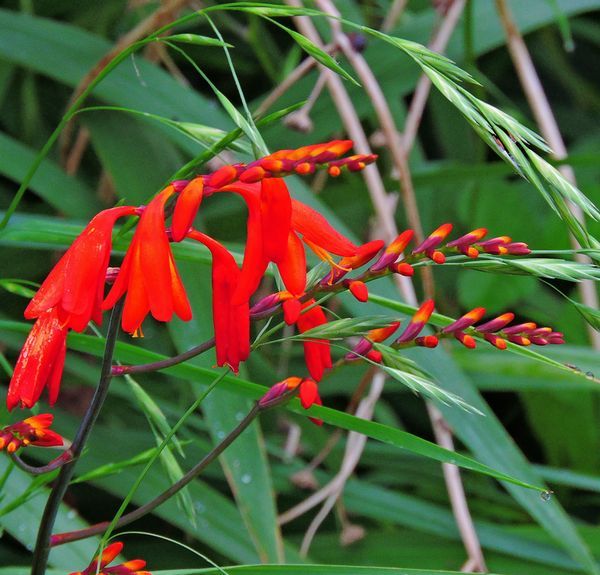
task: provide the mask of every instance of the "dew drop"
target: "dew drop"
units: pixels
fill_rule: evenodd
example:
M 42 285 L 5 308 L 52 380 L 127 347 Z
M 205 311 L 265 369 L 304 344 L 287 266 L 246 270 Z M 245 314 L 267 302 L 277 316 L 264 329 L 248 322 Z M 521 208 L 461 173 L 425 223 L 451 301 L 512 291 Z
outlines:
M 74 510 L 70 510 L 69 512 L 68 510 L 67 517 L 69 519 L 74 519 L 76 516 L 76 512 Z
M 197 502 L 196 502 L 194 506 L 196 511 L 199 513 L 204 513 L 206 509 L 205 505 L 201 502 L 199 501 Z
M 216 435 L 218 439 L 223 439 L 225 437 L 226 433 L 224 431 L 220 430 L 216 432 Z
M 237 412 L 235 416 L 236 420 L 238 421 L 242 421 L 244 419 L 245 415 L 243 412 Z
M 595 378 L 595 376 L 593 372 L 591 371 L 586 371 L 585 375 L 588 377 L 593 378 Z
M 233 465 L 235 468 L 239 468 L 240 466 L 240 461 L 236 459 L 236 460 L 233 461 Z
M 241 476 L 241 481 L 243 484 L 247 484 L 251 483 L 252 479 L 252 476 L 249 474 L 245 474 Z
M 540 495 L 541 499 L 545 502 L 550 501 L 552 497 L 553 493 L 553 491 L 542 491 Z

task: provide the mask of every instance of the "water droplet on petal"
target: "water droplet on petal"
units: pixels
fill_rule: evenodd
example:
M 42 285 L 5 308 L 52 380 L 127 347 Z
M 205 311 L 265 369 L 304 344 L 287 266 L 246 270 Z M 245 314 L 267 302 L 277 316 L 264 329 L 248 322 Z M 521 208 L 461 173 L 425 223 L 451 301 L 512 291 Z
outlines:
M 541 499 L 546 502 L 551 500 L 553 493 L 552 491 L 542 491 L 540 495 Z
M 241 481 L 243 484 L 247 484 L 251 483 L 252 479 L 252 476 L 249 474 L 245 474 L 241 476 Z

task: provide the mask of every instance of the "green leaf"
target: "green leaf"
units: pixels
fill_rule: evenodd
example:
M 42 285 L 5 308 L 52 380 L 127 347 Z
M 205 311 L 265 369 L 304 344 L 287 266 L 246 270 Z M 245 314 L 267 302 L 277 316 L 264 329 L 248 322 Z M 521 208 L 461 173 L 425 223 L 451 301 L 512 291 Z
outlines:
M 109 476 L 118 474 L 124 470 L 134 466 L 146 463 L 155 455 L 158 448 L 153 448 L 141 452 L 129 458 L 120 461 L 108 463 L 100 466 L 90 471 L 80 475 L 71 481 L 72 484 L 82 483 L 99 479 Z M 187 444 L 191 441 L 185 441 L 180 444 Z
M 459 397 L 445 390 L 435 383 L 429 375 L 425 371 L 420 369 L 414 362 L 403 356 L 397 351 L 388 346 L 381 344 L 374 344 L 374 348 L 381 352 L 383 357 L 383 362 L 382 369 L 392 377 L 405 385 L 415 393 L 420 394 L 447 405 L 454 405 L 468 412 L 483 415 L 479 410 L 471 406 Z
M 372 330 L 390 324 L 390 318 L 386 316 L 363 316 L 359 318 L 344 318 L 330 321 L 325 324 L 312 328 L 300 334 L 293 336 L 294 339 L 318 339 L 337 340 L 359 335 L 363 335 Z
M 24 280 L 4 278 L 0 280 L 0 287 L 11 293 L 15 294 L 28 299 L 31 299 L 37 290 L 39 285 L 34 282 Z M 37 289 L 31 289 L 31 287 L 35 288 Z
M 233 46 L 218 39 L 201 35 L 188 33 L 183 33 L 174 35 L 162 36 L 156 40 L 159 41 L 168 41 L 205 46 L 226 47 L 233 48 Z
M 53 208 L 68 216 L 77 217 L 90 217 L 99 211 L 102 207 L 92 190 L 82 181 L 76 177 L 68 176 L 53 160 L 45 159 L 30 184 L 31 190 Z M 21 181 L 24 177 L 35 156 L 35 152 L 29 148 L 5 134 L 0 132 L 0 174 L 17 182 Z
M 592 326 L 595 330 L 600 331 L 600 311 L 596 309 L 581 303 L 575 301 L 569 298 L 566 298 L 574 305 L 577 310 L 588 324 Z
M 552 258 L 505 258 L 483 255 L 476 259 L 458 258 L 448 258 L 447 263 L 463 267 L 485 271 L 505 273 L 528 274 L 551 279 L 558 279 L 575 282 L 586 280 L 600 281 L 600 267 L 592 264 L 587 264 Z
M 146 417 L 153 433 L 158 448 L 171 430 L 168 420 L 158 405 L 146 391 L 130 376 L 126 374 L 124 378 L 132 392 L 137 403 Z M 159 456 L 161 463 L 172 483 L 178 482 L 184 474 L 183 470 L 169 447 L 160 452 Z M 195 508 L 189 490 L 185 487 L 177 493 L 177 501 L 179 509 L 186 514 L 191 524 L 196 526 L 196 519 Z M 176 450 L 183 456 L 183 451 L 176 434 L 170 438 Z
M 289 28 L 274 20 L 268 19 L 273 23 L 288 33 L 297 44 L 308 54 L 321 64 L 359 87 L 361 85 L 343 68 L 342 68 L 332 56 L 320 48 L 303 35 Z

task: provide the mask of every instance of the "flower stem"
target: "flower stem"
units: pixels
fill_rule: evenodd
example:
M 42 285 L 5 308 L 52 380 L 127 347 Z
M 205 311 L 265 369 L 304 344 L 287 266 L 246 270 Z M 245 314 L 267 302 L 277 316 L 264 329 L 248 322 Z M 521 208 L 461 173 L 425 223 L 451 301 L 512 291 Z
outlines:
M 178 355 L 158 361 L 144 364 L 132 365 L 113 365 L 111 369 L 111 376 L 117 376 L 148 372 L 164 369 L 183 362 L 207 351 L 215 345 L 215 339 L 211 338 Z
M 119 322 L 123 305 L 123 299 L 113 308 L 108 325 L 105 347 L 98 386 L 85 414 L 71 447 L 71 459 L 61 467 L 58 477 L 51 491 L 44 510 L 39 529 L 33 557 L 31 575 L 45 575 L 51 545 L 50 540 L 51 534 L 59 507 L 65 494 L 74 471 L 77 460 L 81 454 L 107 395 L 111 378 L 111 364 L 117 337 Z
M 152 511 L 173 496 L 187 485 L 195 478 L 231 444 L 254 420 L 259 414 L 274 406 L 272 405 L 260 406 L 257 402 L 241 422 L 218 444 L 192 468 L 176 482 L 151 501 L 131 512 L 123 515 L 114 522 L 102 522 L 80 530 L 54 535 L 51 539 L 51 547 L 79 540 L 103 533 L 108 527 L 111 531 L 128 524 L 144 516 Z
M 40 466 L 31 465 L 22 460 L 18 454 L 11 454 L 12 461 L 22 470 L 32 475 L 41 475 L 56 470 L 72 460 L 71 450 L 69 449 L 59 456 L 53 459 L 47 464 Z

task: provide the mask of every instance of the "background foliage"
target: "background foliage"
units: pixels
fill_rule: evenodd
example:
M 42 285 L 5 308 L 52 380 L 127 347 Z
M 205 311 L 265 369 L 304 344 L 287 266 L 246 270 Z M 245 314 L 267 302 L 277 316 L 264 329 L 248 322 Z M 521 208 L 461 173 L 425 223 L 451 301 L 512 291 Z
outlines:
M 600 573 L 593 556 L 600 557 L 600 434 L 598 385 L 574 373 L 486 347 L 471 352 L 454 345 L 442 351 L 410 354 L 446 387 L 486 414 L 483 418 L 450 406 L 441 408 L 457 437 L 458 450 L 499 471 L 537 485 L 546 481 L 556 496 L 544 502 L 538 493 L 467 471 L 461 474 L 490 571 L 498 573 L 557 574 Z M 90 138 L 75 173 L 67 173 L 57 145 L 44 161 L 8 227 L 2 231 L 0 334 L 3 367 L 9 371 L 28 326 L 20 322 L 32 282 L 40 282 L 62 250 L 96 210 L 119 201 L 143 203 L 184 164 L 236 126 L 213 92 L 182 53 L 155 45 L 127 59 L 100 84 L 86 104 L 129 108 L 178 122 L 193 138 L 156 119 L 122 111 L 88 111 L 77 116 L 76 130 L 84 129 Z M 291 480 L 334 434 L 334 426 L 315 427 L 301 415 L 281 410 L 263 417 L 181 495 L 132 527 L 186 542 L 218 564 L 300 563 L 298 546 L 314 512 L 278 529 L 275 517 L 310 494 Z M 465 555 L 449 504 L 439 463 L 404 449 L 396 429 L 433 440 L 423 401 L 390 379 L 375 411 L 374 421 L 387 427 L 364 428 L 382 441 L 368 440 L 359 468 L 344 490 L 343 505 L 352 523 L 364 527 L 365 537 L 349 545 L 340 544 L 345 515 L 333 514 L 318 531 L 306 562 L 459 571 Z M 157 2 L 110 0 L 102 2 L 4 1 L 0 18 L 0 209 L 7 209 L 34 157 L 59 122 L 75 86 L 120 37 L 157 10 Z M 421 219 L 425 231 L 451 220 L 462 232 L 485 225 L 492 236 L 506 234 L 539 250 L 569 250 L 567 228 L 534 189 L 491 152 L 454 107 L 434 89 L 410 161 Z M 62 509 L 56 531 L 65 531 L 108 518 L 129 490 L 149 453 L 215 375 L 211 353 L 168 372 L 113 382 L 111 396 L 78 469 L 78 479 Z M 596 204 L 600 203 L 598 160 L 600 92 L 595 82 L 600 40 L 597 0 L 531 0 L 512 4 L 567 143 L 580 188 Z M 494 313 L 509 310 L 566 333 L 568 345 L 542 351 L 545 356 L 600 373 L 599 355 L 590 349 L 582 316 L 555 288 L 577 301 L 578 295 L 572 282 L 476 271 L 445 266 L 434 270 L 437 310 L 453 318 L 478 305 Z M 243 380 L 266 386 L 301 369 L 300 345 L 266 346 L 252 355 L 240 377 L 213 391 L 178 434 L 179 444 L 156 464 L 132 499 L 144 503 L 197 460 L 244 416 L 257 392 Z M 471 91 L 535 128 L 514 72 L 492 0 L 470 1 L 446 53 L 482 83 Z M 305 57 L 289 34 L 253 13 L 215 12 L 210 17 L 230 45 L 234 68 L 251 110 Z M 197 319 L 163 326 L 146 321 L 145 338 L 130 346 L 123 336 L 117 354 L 123 362 L 146 361 L 152 352 L 171 355 L 211 336 L 209 260 L 203 250 L 180 249 L 180 267 Z M 46 489 L 15 469 L 2 477 L 0 565 L 27 565 Z M 349 235 L 364 242 L 374 213 L 362 177 L 356 176 L 323 182 L 292 180 L 294 195 L 316 206 Z M 72 337 L 57 420 L 61 434 L 71 437 L 97 378 L 100 342 L 94 335 Z M 399 126 L 421 71 L 412 60 L 382 40 L 369 38 L 364 55 L 380 83 Z M 325 91 L 311 109 L 312 132 L 302 135 L 278 120 L 260 129 L 270 151 L 344 136 L 333 102 Z M 218 196 L 202 206 L 202 226 L 234 249 L 244 240 L 244 208 L 235 198 Z M 128 556 L 144 556 L 153 570 L 206 567 L 206 562 L 166 541 L 138 534 L 126 537 Z M 242 109 L 232 72 L 221 46 L 180 45 L 227 98 Z M 426 45 L 441 16 L 427 0 L 411 0 L 392 34 Z M 320 388 L 326 405 L 343 411 L 364 370 L 354 366 L 331 374 Z M 90 540 L 55 548 L 50 560 L 57 573 L 84 568 L 98 543 Z M 346 0 L 337 4 L 346 19 L 378 28 L 391 2 Z M 282 109 L 306 100 L 318 76 L 314 69 L 290 88 L 273 109 Z M 377 129 L 377 120 L 362 88 L 345 83 L 367 132 Z M 345 449 L 342 437 L 314 476 L 321 486 L 337 472 Z M 343 314 L 398 314 L 393 309 L 343 299 Z M 399 189 L 385 148 L 379 161 L 388 191 Z M 177 31 L 216 37 L 209 22 L 199 18 Z M 302 429 L 299 450 L 284 451 L 290 428 Z M 393 287 L 382 282 L 372 289 L 383 297 L 398 299 Z M 311 573 L 376 573 L 372 570 L 322 568 Z M 357 430 L 356 421 L 336 419 L 337 411 L 328 414 L 334 424 Z M 259 572 L 288 575 L 295 569 L 283 566 Z M 252 150 L 248 139 L 240 139 L 242 157 Z M 408 226 L 401 209 L 396 211 L 398 227 Z M 327 35 L 327 23 L 317 18 L 314 23 Z M 254 568 L 235 568 L 227 572 L 256 573 Z M 588 231 L 598 237 L 599 223 L 591 223 Z M 0 573 L 20 573 L 14 566 Z M 0 474 L 10 465 L 2 459 Z

